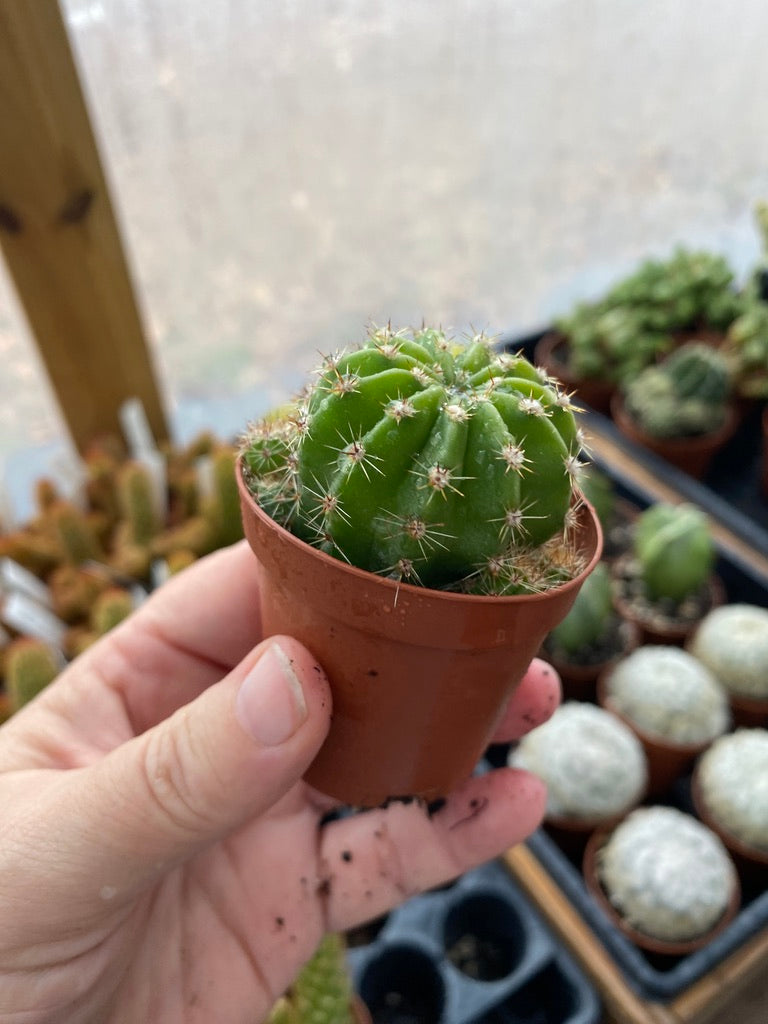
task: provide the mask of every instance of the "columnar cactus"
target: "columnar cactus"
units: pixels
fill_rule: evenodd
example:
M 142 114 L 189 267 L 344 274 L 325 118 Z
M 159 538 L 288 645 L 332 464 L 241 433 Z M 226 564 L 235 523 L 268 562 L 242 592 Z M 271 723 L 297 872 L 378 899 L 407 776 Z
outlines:
M 353 995 L 351 980 L 346 963 L 346 948 L 343 938 L 339 934 L 331 933 L 324 937 L 314 955 L 301 971 L 288 993 L 278 1001 L 269 1018 L 269 1024 L 355 1024 L 351 1006 Z
M 665 599 L 678 604 L 704 587 L 713 569 L 716 552 L 706 516 L 699 508 L 686 503 L 675 505 L 659 503 L 651 506 L 638 517 L 634 533 L 634 554 L 638 561 L 646 595 L 652 601 Z
M 46 521 L 56 541 L 60 545 L 65 561 L 70 564 L 78 565 L 90 559 L 97 559 L 103 556 L 95 531 L 82 512 L 69 502 L 59 501 L 51 505 L 46 514 Z
M 656 438 L 672 438 L 694 436 L 715 432 L 725 423 L 730 386 L 730 373 L 726 357 L 714 348 L 700 343 L 690 343 L 683 346 L 658 365 L 649 367 L 628 383 L 625 392 L 626 411 L 646 433 Z
M 12 712 L 17 711 L 36 696 L 58 675 L 61 666 L 55 653 L 50 646 L 41 641 L 24 637 L 11 642 L 5 654 L 5 683 Z
M 613 599 L 611 574 L 607 564 L 600 562 L 584 582 L 568 615 L 549 635 L 547 642 L 549 650 L 562 650 L 569 656 L 587 650 L 607 634 L 617 618 L 613 608 Z
M 116 587 L 111 587 L 100 595 L 93 604 L 90 617 L 92 629 L 100 636 L 108 632 L 130 615 L 134 608 L 133 599 L 129 591 Z
M 496 352 L 481 335 L 461 346 L 437 329 L 395 332 L 388 327 L 372 331 L 366 343 L 352 353 L 327 358 L 316 382 L 284 417 L 264 421 L 253 429 L 243 444 L 244 475 L 257 501 L 272 518 L 312 545 L 358 567 L 408 582 L 435 587 L 464 585 L 497 594 L 540 589 L 562 580 L 569 567 L 540 567 L 540 547 L 572 524 L 580 439 L 568 396 L 522 357 Z
M 124 540 L 127 544 L 146 547 L 161 527 L 154 507 L 152 481 L 148 470 L 140 462 L 126 462 L 121 468 L 118 477 L 118 494 L 124 529 Z

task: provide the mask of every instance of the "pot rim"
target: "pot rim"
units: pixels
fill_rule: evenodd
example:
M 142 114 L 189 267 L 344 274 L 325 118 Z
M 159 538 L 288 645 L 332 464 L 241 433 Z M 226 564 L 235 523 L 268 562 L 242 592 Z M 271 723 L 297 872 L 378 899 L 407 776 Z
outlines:
M 239 455 L 236 465 L 237 481 L 241 496 L 252 513 L 268 528 L 285 543 L 301 550 L 326 573 L 350 580 L 356 580 L 367 587 L 374 581 L 385 591 L 391 592 L 394 601 L 401 592 L 416 598 L 438 600 L 459 607 L 478 606 L 492 602 L 498 607 L 513 607 L 518 605 L 545 601 L 553 595 L 565 593 L 580 586 L 583 579 L 590 574 L 602 555 L 603 535 L 601 524 L 592 505 L 583 497 L 581 503 L 591 521 L 596 537 L 594 549 L 583 569 L 574 577 L 557 586 L 537 594 L 521 594 L 508 596 L 465 594 L 419 586 L 391 579 L 347 563 L 315 548 L 281 526 L 261 508 L 247 485 L 243 471 L 243 457 Z
M 600 880 L 597 868 L 597 859 L 601 848 L 609 838 L 613 829 L 597 829 L 589 838 L 586 845 L 582 865 L 582 874 L 589 893 L 614 925 L 637 946 L 649 952 L 672 956 L 685 956 L 704 947 L 729 926 L 738 912 L 741 902 L 741 886 L 737 869 L 729 856 L 733 871 L 731 890 L 728 903 L 721 916 L 710 929 L 701 935 L 688 940 L 670 940 L 658 939 L 636 929 L 626 922 L 610 901 Z

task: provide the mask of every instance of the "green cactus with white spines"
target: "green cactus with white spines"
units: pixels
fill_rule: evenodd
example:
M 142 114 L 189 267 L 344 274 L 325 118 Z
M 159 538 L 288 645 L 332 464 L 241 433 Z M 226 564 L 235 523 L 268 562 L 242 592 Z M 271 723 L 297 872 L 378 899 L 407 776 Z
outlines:
M 625 395 L 626 408 L 632 418 L 650 435 L 659 438 L 687 437 L 711 433 L 720 428 L 725 421 L 730 390 L 730 375 L 728 361 L 722 353 L 702 343 L 687 343 L 658 365 L 647 368 L 627 385 Z
M 550 633 L 548 639 L 548 649 L 560 650 L 572 656 L 588 649 L 608 634 L 617 617 L 613 607 L 612 581 L 608 564 L 600 562 L 583 584 L 568 615 Z
M 524 576 L 532 581 L 521 588 L 544 586 L 534 553 L 571 523 L 581 440 L 569 399 L 523 357 L 496 352 L 483 335 L 459 346 L 437 329 L 397 332 L 387 328 L 371 331 L 366 343 L 350 353 L 325 359 L 317 380 L 290 411 L 257 425 L 242 446 L 245 476 L 256 499 L 270 516 L 307 542 L 358 567 L 429 587 L 452 587 L 472 580 L 496 593 L 516 593 Z
M 652 601 L 665 599 L 679 604 L 688 596 L 701 591 L 712 573 L 716 557 L 716 549 L 706 515 L 696 506 L 686 503 L 675 505 L 658 502 L 645 510 L 637 519 L 634 532 L 634 553 L 639 563 L 641 575 L 647 596 Z

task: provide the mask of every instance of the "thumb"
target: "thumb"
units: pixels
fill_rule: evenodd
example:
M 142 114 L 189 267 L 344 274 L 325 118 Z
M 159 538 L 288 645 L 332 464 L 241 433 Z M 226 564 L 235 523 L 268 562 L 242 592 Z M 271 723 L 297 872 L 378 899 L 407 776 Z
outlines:
M 267 810 L 299 780 L 325 739 L 330 721 L 331 699 L 326 676 L 307 649 L 289 637 L 276 637 L 262 643 L 224 679 L 164 721 L 81 772 L 67 774 L 76 788 L 77 812 L 71 815 L 67 831 L 72 835 L 74 861 L 101 897 L 121 902 L 152 883 L 163 873 Z

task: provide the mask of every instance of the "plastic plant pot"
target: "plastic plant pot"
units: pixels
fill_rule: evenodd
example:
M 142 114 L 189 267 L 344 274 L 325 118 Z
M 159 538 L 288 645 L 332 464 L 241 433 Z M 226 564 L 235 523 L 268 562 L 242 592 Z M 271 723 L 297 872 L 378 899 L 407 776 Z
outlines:
M 575 536 L 585 569 L 572 580 L 539 594 L 508 597 L 473 596 L 416 587 L 360 570 L 321 552 L 286 531 L 262 511 L 249 492 L 238 467 L 238 476 L 245 533 L 258 561 L 263 635 L 291 634 L 308 647 L 327 671 L 333 694 L 333 718 L 328 738 L 304 778 L 310 785 L 344 803 L 359 807 L 378 806 L 393 798 L 414 797 L 429 801 L 439 798 L 470 777 L 488 743 L 508 699 L 546 635 L 567 614 L 582 583 L 600 558 L 602 538 L 599 520 L 587 503 L 579 509 Z

